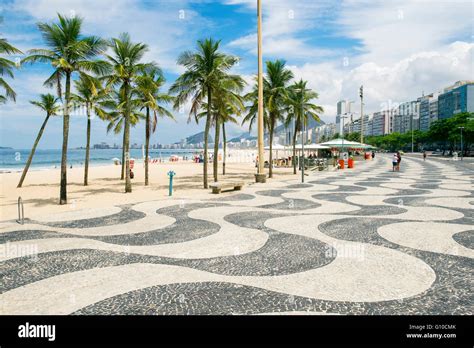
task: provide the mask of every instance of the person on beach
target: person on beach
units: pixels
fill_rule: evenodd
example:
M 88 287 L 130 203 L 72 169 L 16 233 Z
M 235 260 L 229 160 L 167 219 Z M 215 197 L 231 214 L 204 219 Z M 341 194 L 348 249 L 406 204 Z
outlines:
M 401 170 L 400 169 L 401 156 L 400 152 L 397 152 L 397 171 Z
M 397 154 L 394 154 L 392 158 L 392 166 L 393 166 L 392 170 L 394 173 L 397 168 L 398 162 L 398 158 Z
M 426 161 L 426 157 L 427 157 L 426 151 L 423 151 L 423 160 Z

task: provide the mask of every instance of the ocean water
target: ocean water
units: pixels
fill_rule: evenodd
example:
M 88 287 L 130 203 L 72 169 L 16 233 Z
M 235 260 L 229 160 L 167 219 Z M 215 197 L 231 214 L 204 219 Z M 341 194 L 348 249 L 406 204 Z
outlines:
M 0 172 L 17 171 L 21 171 L 25 165 L 31 150 L 29 149 L 0 149 Z M 61 149 L 37 149 L 34 156 L 30 169 L 41 169 L 59 167 L 61 163 Z M 113 164 L 112 158 L 117 158 L 121 159 L 122 153 L 122 149 L 90 149 L 90 165 L 94 165 Z M 171 155 L 181 156 L 191 157 L 200 153 L 200 150 L 166 149 L 159 150 L 155 149 L 150 149 L 149 154 L 150 158 L 160 158 L 167 161 Z M 68 166 L 84 165 L 85 155 L 85 149 L 68 149 Z M 130 156 L 139 162 L 143 160 L 142 149 L 130 149 Z

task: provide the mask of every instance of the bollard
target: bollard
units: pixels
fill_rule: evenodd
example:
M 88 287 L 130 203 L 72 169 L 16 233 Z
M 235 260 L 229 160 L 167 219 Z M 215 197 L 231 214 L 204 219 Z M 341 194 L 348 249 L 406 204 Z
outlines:
M 169 179 L 170 177 L 169 188 L 169 196 L 172 196 L 173 186 L 173 177 L 177 174 L 173 171 L 169 171 L 168 173 Z
M 24 223 L 24 207 L 23 202 L 21 196 L 18 199 L 18 220 L 16 220 L 17 222 L 18 223 L 23 225 Z

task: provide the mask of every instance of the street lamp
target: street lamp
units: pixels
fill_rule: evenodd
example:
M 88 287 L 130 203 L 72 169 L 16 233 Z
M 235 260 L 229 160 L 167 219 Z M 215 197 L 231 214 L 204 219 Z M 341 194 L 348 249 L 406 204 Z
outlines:
M 304 179 L 305 159 L 304 152 L 305 134 L 305 130 L 304 99 L 304 95 L 305 89 L 303 88 L 296 88 L 295 91 L 301 93 L 301 122 L 302 126 L 301 127 L 302 131 L 301 138 L 301 147 L 302 155 L 300 156 L 301 174 L 301 182 L 304 183 Z M 295 121 L 295 126 L 296 124 L 296 119 Z
M 344 122 L 345 124 L 344 119 L 348 118 L 347 113 L 345 113 L 340 117 L 342 120 L 342 127 L 341 131 L 342 137 L 341 152 L 344 153 Z
M 256 182 L 262 183 L 266 182 L 266 176 L 264 172 L 264 130 L 263 107 L 263 68 L 262 51 L 262 47 L 261 12 L 261 0 L 257 0 L 257 14 L 258 48 L 258 121 L 258 170 L 256 176 Z
M 363 105 L 364 107 L 363 98 L 363 85 L 361 85 L 359 91 L 361 103 L 361 110 L 360 117 L 361 115 L 361 120 L 360 124 L 361 124 L 360 142 L 363 143 L 364 139 L 364 120 Z
M 463 129 L 466 127 L 461 127 L 463 126 L 457 128 L 461 129 L 460 130 L 461 134 L 461 160 L 463 160 Z

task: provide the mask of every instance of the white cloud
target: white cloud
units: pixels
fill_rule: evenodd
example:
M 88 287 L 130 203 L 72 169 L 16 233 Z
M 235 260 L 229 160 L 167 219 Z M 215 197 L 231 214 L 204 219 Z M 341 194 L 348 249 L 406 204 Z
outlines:
M 105 38 L 116 37 L 123 32 L 129 32 L 134 42 L 145 42 L 149 47 L 149 52 L 145 55 L 144 60 L 154 60 L 163 68 L 172 72 L 179 73 L 180 69 L 176 64 L 177 55 L 182 51 L 194 47 L 196 36 L 207 21 L 199 16 L 195 11 L 191 10 L 185 0 L 178 0 L 171 2 L 164 1 L 155 4 L 146 2 L 142 6 L 138 1 L 128 0 L 71 0 L 67 1 L 55 0 L 16 0 L 12 6 L 13 10 L 29 14 L 38 21 L 51 21 L 56 20 L 57 13 L 73 16 L 81 16 L 84 20 L 83 33 L 98 35 Z
M 324 18 L 335 5 L 335 2 L 323 0 L 319 1 L 304 0 L 296 2 L 291 2 L 283 0 L 273 0 L 268 2 L 262 1 L 262 31 L 263 51 L 265 56 L 272 57 L 284 56 L 287 59 L 291 58 L 300 59 L 305 58 L 309 59 L 328 56 L 334 54 L 334 50 L 313 46 L 307 42 L 311 37 L 311 31 L 324 26 L 325 21 Z M 234 40 L 228 45 L 231 47 L 237 47 L 256 55 L 256 27 L 250 33 Z M 228 0 L 224 2 L 229 5 L 242 5 L 254 12 L 256 9 L 256 1 L 240 0 Z M 299 35 L 305 32 L 305 35 Z
M 324 119 L 333 123 L 337 100 L 344 99 L 352 100 L 356 102 L 355 110 L 359 110 L 359 103 L 358 90 L 360 85 L 364 84 L 364 102 L 366 106 L 366 112 L 380 111 L 381 105 L 386 105 L 390 102 L 397 103 L 416 99 L 421 96 L 423 92 L 427 94 L 438 91 L 456 81 L 472 78 L 473 74 L 472 65 L 472 60 L 474 53 L 474 44 L 462 42 L 457 42 L 441 47 L 439 51 L 419 52 L 395 63 L 385 65 L 369 62 L 353 67 L 343 67 L 339 64 L 326 63 L 322 64 L 306 64 L 302 66 L 290 66 L 297 79 L 301 78 L 309 80 L 309 86 L 320 94 L 319 103 L 325 107 Z
M 360 62 L 372 61 L 381 64 L 392 63 L 417 53 L 435 50 L 453 41 L 453 38 L 460 37 L 465 40 L 470 39 L 472 19 L 472 1 L 468 0 L 435 1 L 419 0 L 381 1 L 359 0 L 347 0 L 342 3 L 340 14 L 336 21 L 339 34 L 361 41 L 363 53 L 359 58 Z

